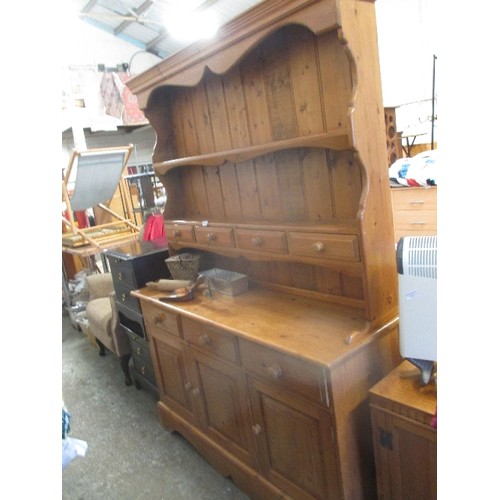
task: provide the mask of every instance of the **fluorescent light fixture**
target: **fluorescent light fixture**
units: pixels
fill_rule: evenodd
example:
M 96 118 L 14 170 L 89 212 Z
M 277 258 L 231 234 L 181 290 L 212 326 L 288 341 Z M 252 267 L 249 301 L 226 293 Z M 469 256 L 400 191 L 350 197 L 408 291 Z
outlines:
M 170 35 L 177 40 L 184 42 L 193 42 L 197 40 L 210 38 L 214 36 L 219 28 L 219 24 L 215 15 L 206 11 L 198 13 L 182 9 L 182 10 L 171 12 L 167 15 L 166 27 Z

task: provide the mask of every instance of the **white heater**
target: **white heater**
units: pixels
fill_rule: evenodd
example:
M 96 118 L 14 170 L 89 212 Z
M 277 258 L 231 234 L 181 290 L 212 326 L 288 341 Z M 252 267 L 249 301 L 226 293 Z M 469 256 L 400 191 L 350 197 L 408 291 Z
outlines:
M 422 370 L 422 382 L 428 383 L 432 375 L 437 357 L 437 236 L 409 236 L 400 239 L 397 246 L 397 260 L 399 295 L 400 354 Z

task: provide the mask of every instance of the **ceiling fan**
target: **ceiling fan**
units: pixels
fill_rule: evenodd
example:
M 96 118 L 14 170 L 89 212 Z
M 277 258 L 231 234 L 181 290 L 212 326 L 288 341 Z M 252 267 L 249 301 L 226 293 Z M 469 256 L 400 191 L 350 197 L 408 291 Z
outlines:
M 138 7 L 134 9 L 120 0 L 115 0 L 100 2 L 100 5 L 110 11 L 109 13 L 99 12 L 92 12 L 92 8 L 99 3 L 99 0 L 92 0 L 86 4 L 80 13 L 80 17 L 92 18 L 96 20 L 114 20 L 118 19 L 128 24 L 129 23 L 136 22 L 142 24 L 150 24 L 162 27 L 163 24 L 154 19 L 148 18 L 147 15 L 155 2 L 154 0 L 146 0 Z

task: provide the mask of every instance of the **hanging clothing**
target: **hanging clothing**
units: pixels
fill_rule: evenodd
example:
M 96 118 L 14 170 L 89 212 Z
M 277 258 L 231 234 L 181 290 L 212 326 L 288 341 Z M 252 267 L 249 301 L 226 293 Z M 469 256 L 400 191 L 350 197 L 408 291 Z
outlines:
M 144 241 L 163 239 L 166 241 L 166 236 L 163 221 L 163 217 L 160 213 L 155 215 L 150 215 L 147 220 L 145 225 L 143 237 Z

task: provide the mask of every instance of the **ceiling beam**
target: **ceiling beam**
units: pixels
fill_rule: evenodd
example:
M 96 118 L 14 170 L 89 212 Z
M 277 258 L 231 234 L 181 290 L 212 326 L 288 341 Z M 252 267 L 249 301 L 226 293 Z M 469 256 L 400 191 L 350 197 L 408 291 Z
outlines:
M 125 30 L 128 26 L 134 22 L 140 23 L 140 16 L 144 13 L 149 10 L 152 5 L 154 4 L 154 0 L 147 0 L 141 4 L 137 9 L 133 9 L 134 13 L 136 17 L 136 21 L 127 20 L 123 22 L 115 28 L 114 33 L 118 34 Z

